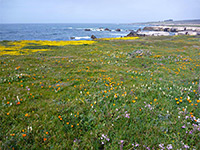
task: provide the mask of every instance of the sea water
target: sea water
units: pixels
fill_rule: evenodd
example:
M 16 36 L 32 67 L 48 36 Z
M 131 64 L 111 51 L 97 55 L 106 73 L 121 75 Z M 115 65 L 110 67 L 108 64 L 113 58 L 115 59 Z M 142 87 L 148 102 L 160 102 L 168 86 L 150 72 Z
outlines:
M 142 29 L 143 27 L 148 25 L 130 24 L 0 24 L 0 41 L 5 40 L 12 40 L 10 41 L 19 40 L 53 40 L 57 41 L 64 40 L 72 40 L 71 38 L 71 37 L 75 38 L 73 40 L 91 40 L 91 35 L 93 35 L 97 37 L 98 38 L 102 38 L 117 37 L 126 36 L 129 32 L 130 34 L 130 30 L 136 30 L 140 28 Z M 106 27 L 112 31 L 104 31 Z M 92 31 L 85 31 L 85 29 L 89 29 Z M 115 31 L 116 29 L 120 29 L 122 31 Z

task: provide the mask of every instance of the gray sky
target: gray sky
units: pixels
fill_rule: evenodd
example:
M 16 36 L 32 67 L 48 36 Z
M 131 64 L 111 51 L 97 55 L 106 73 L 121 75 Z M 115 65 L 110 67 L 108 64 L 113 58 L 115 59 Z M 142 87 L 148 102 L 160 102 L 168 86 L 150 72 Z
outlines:
M 0 23 L 128 23 L 137 22 L 156 21 L 160 21 L 172 18 L 172 19 L 176 20 L 195 19 L 200 19 L 200 0 L 0 0 Z

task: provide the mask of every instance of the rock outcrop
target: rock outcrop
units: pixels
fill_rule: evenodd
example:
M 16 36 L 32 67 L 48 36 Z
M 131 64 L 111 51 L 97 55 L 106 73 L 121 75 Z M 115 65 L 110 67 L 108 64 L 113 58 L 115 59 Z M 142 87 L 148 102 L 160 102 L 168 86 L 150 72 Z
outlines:
M 132 31 L 126 36 L 129 37 L 133 37 L 138 36 L 137 33 L 138 32 Z
M 96 36 L 92 35 L 91 37 L 92 39 L 96 39 Z
M 142 31 L 140 27 L 136 32 L 138 32 Z
M 143 30 L 152 31 L 159 31 L 172 32 L 187 31 L 191 31 L 200 32 L 200 27 L 178 27 L 164 26 L 152 26 L 148 27 L 144 27 Z
M 85 31 L 91 31 L 91 29 L 85 29 Z
M 106 28 L 103 30 L 108 31 L 112 31 L 110 29 Z
M 75 39 L 75 37 L 70 37 L 70 39 Z

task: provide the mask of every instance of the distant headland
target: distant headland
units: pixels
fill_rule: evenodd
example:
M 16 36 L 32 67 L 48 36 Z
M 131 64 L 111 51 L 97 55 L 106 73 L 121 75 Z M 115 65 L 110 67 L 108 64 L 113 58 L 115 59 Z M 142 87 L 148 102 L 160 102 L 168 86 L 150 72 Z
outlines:
M 166 19 L 168 20 L 160 21 L 145 22 L 135 23 L 129 23 L 132 24 L 142 24 L 157 25 L 162 25 L 177 26 L 181 26 L 185 25 L 189 26 L 193 25 L 191 26 L 200 26 L 200 19 L 186 20 L 175 20 L 175 21 L 172 19 Z

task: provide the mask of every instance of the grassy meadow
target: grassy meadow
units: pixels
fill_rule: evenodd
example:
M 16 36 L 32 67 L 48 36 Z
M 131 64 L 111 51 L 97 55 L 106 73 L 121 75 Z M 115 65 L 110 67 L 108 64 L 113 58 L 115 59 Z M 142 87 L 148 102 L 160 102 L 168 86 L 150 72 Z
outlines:
M 59 42 L 53 41 L 0 41 L 0 48 L 0 146 L 2 150 L 35 149 L 53 149 L 57 150 L 64 149 L 106 149 L 121 150 L 148 149 L 200 149 L 200 86 L 198 90 L 200 73 L 200 36 L 172 36 L 168 37 L 146 37 L 119 39 L 100 39 L 93 41 L 63 41 Z

